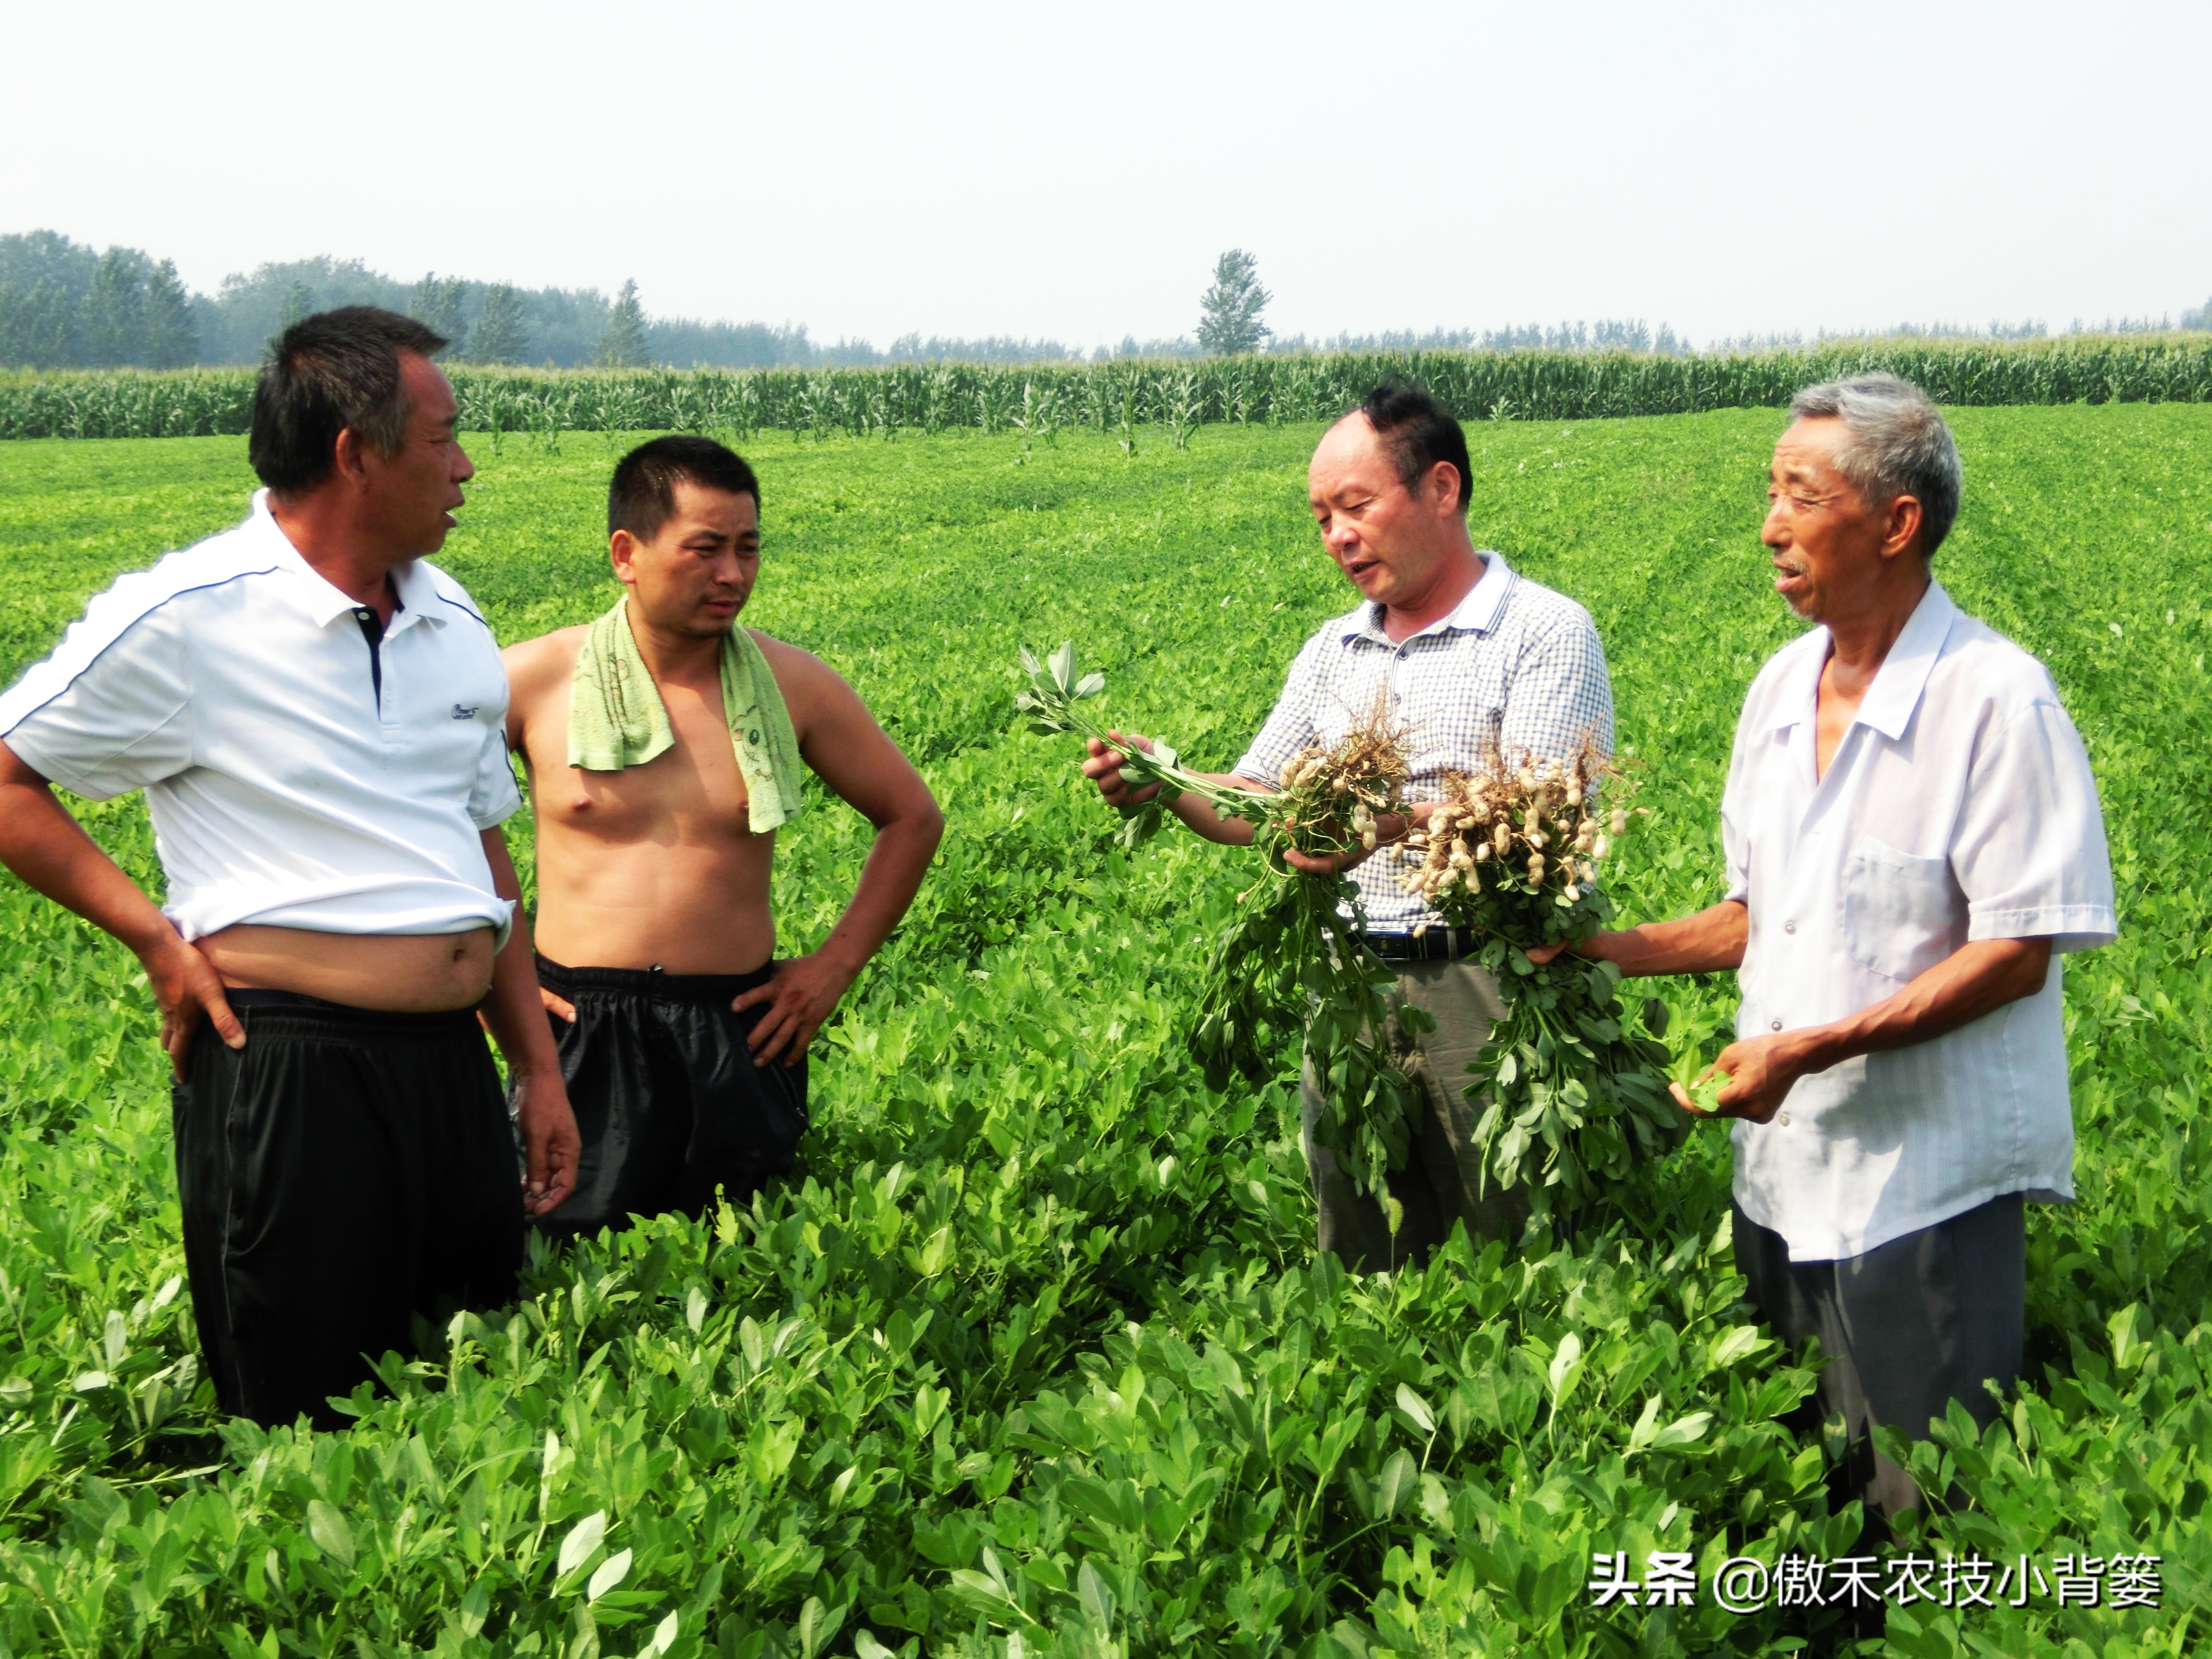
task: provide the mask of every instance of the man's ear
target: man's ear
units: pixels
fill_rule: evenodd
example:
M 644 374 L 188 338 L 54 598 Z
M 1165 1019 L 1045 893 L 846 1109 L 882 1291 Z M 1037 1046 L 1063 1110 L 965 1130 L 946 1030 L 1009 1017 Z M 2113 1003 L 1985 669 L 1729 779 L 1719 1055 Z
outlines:
M 1886 532 L 1881 551 L 1885 558 L 1900 556 L 1913 546 L 1918 538 L 1924 516 L 1921 503 L 1913 495 L 1903 495 L 1895 498 L 1887 507 Z
M 366 482 L 368 449 L 359 433 L 350 427 L 341 428 L 336 441 L 334 454 L 334 471 L 349 485 L 357 486 Z
M 1429 471 L 1427 483 L 1431 496 L 1444 513 L 1457 514 L 1465 501 L 1467 481 L 1451 463 L 1441 460 L 1433 464 Z
M 611 533 L 609 549 L 611 563 L 617 578 L 627 584 L 635 580 L 632 567 L 637 547 L 636 539 L 629 530 L 617 528 Z

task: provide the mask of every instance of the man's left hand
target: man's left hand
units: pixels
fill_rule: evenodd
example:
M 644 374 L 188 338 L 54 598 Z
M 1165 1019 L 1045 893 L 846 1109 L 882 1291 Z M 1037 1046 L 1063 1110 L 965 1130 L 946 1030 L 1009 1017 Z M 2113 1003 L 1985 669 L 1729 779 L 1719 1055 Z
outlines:
M 1376 846 L 1371 848 L 1361 846 L 1333 854 L 1310 854 L 1293 848 L 1285 851 L 1285 861 L 1292 868 L 1309 875 L 1325 876 L 1346 872 L 1359 865 L 1385 847 L 1405 839 L 1417 818 L 1425 815 L 1415 810 L 1407 814 L 1381 814 L 1375 817 Z
M 1815 1068 L 1808 1063 L 1799 1034 L 1789 1033 L 1738 1041 L 1729 1045 L 1698 1081 L 1720 1075 L 1728 1079 L 1710 1113 L 1698 1110 L 1680 1083 L 1668 1085 L 1678 1104 L 1698 1117 L 1740 1118 L 1764 1125 L 1773 1119 L 1796 1080 Z
M 768 1009 L 747 1040 L 756 1065 L 767 1065 L 780 1058 L 788 1066 L 802 1060 L 817 1033 L 854 977 L 818 953 L 772 963 L 770 981 L 737 997 L 731 1006 L 736 1012 L 766 1003 Z

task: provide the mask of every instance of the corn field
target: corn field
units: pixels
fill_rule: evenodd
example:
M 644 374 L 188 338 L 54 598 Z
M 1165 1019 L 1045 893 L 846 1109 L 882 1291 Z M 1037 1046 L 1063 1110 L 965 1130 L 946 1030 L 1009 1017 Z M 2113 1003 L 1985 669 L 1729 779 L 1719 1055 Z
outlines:
M 1024 366 L 946 364 L 858 368 L 537 371 L 451 367 L 468 431 L 544 435 L 580 430 L 794 431 L 889 436 L 899 431 L 1015 430 L 1047 441 L 1063 428 L 1086 427 L 1132 440 L 1136 428 L 1166 428 L 1178 445 L 1201 423 L 1302 422 L 1334 417 L 1389 374 L 1422 381 L 1465 419 L 1583 419 L 1782 405 L 1802 385 L 1862 369 L 1888 369 L 1921 385 L 1945 404 L 1987 405 L 2212 401 L 2212 337 L 2197 335 L 2157 338 L 2092 337 L 1998 344 L 1866 341 L 1767 353 L 1674 358 L 1616 353 L 1436 353 L 1305 355 Z M 0 373 L 0 438 L 125 438 L 243 434 L 250 422 L 253 371 L 238 368 L 171 372 Z

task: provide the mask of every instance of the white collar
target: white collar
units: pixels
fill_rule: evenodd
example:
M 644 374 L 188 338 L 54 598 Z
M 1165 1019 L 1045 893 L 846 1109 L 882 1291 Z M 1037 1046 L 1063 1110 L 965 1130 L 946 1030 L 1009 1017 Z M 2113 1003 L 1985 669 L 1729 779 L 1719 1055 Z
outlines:
M 1516 577 L 1499 552 L 1481 549 L 1477 556 L 1485 562 L 1483 574 L 1450 613 L 1408 636 L 1408 640 L 1450 630 L 1486 632 L 1494 626 Z M 1382 638 L 1379 607 L 1373 602 L 1364 602 L 1336 621 L 1340 635 L 1347 638 L 1363 635 Z
M 1940 583 L 1932 580 L 1899 635 L 1890 647 L 1859 706 L 1853 723 L 1869 726 L 1893 741 L 1901 738 L 1913 716 L 1959 611 Z M 1793 668 L 1791 680 L 1778 700 L 1768 729 L 1781 730 L 1814 719 L 1820 678 L 1832 647 L 1827 629 L 1815 629 L 1818 643 L 1806 645 L 1802 662 Z
M 269 507 L 269 490 L 264 488 L 254 492 L 247 528 L 267 541 L 277 564 L 298 579 L 300 599 L 318 627 L 326 627 L 342 615 L 350 615 L 362 608 L 358 601 L 338 589 L 309 563 L 290 541 Z M 419 619 L 441 624 L 448 620 L 433 574 L 419 559 L 393 568 L 390 574 L 401 606 L 390 623 L 387 633 L 398 633 Z

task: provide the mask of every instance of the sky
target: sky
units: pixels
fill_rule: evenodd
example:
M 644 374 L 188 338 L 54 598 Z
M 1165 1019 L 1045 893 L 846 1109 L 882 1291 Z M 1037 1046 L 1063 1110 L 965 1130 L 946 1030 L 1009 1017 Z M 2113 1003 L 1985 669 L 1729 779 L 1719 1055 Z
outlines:
M 2212 171 L 2205 163 L 2212 4 L 2202 0 L 1753 5 L 1739 3 L 1115 3 L 1112 5 L 607 3 L 84 3 L 14 10 L 0 66 L 0 232 L 46 228 L 169 256 L 198 289 L 261 263 L 329 252 L 409 279 L 429 270 L 519 284 L 639 288 L 648 313 L 806 325 L 817 340 L 921 335 L 1049 337 L 1079 348 L 1191 331 L 1214 258 L 1232 246 L 1256 255 L 1275 331 L 1311 335 L 1637 316 L 1702 343 L 1745 333 L 2172 314 L 2212 299 Z

